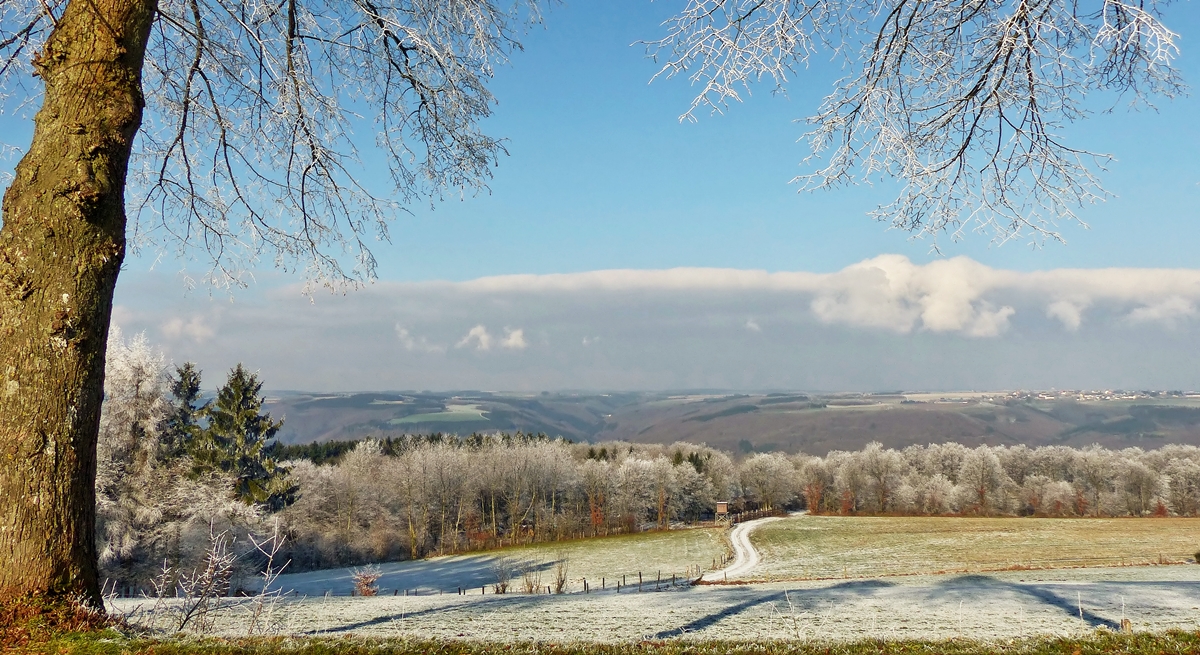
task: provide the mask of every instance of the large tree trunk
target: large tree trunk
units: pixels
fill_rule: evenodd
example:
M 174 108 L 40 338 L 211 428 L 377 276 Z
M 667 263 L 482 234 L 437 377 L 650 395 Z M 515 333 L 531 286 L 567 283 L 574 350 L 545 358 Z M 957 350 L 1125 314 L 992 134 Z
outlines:
M 100 606 L 95 543 L 95 456 L 103 383 L 106 342 L 114 289 L 125 250 L 124 186 L 132 141 L 140 125 L 143 105 L 140 74 L 156 0 L 71 0 L 34 64 L 45 86 L 43 105 L 37 115 L 33 143 L 21 161 L 3 200 L 3 226 L 0 230 L 0 356 L 4 357 L 0 389 L 0 597 L 29 594 L 60 598 L 76 596 Z

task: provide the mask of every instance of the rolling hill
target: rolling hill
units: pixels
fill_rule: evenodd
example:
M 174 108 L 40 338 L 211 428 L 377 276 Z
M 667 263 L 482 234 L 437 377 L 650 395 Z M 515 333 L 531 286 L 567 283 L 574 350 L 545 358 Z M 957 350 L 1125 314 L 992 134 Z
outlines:
M 855 450 L 874 440 L 895 449 L 914 444 L 955 441 L 968 445 L 987 444 L 1067 445 L 1077 447 L 1097 443 L 1113 448 L 1132 446 L 1151 448 L 1167 443 L 1200 444 L 1200 396 L 1179 393 L 1099 394 L 1074 393 L 950 394 L 693 394 L 643 393 L 597 394 L 548 393 L 524 395 L 483 392 L 323 394 L 281 393 L 267 401 L 271 415 L 287 419 L 279 437 L 286 444 L 430 432 L 525 431 L 589 442 L 620 440 L 643 443 L 697 442 L 739 453 L 776 450 L 822 454 L 834 449 Z

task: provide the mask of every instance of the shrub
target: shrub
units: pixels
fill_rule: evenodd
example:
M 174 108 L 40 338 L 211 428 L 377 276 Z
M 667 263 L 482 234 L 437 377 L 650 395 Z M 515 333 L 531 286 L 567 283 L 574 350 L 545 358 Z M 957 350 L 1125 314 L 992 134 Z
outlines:
M 352 570 L 352 579 L 354 583 L 354 593 L 359 596 L 376 596 L 379 590 L 377 583 L 382 574 L 378 566 L 374 565 L 368 565 L 360 568 L 356 568 Z

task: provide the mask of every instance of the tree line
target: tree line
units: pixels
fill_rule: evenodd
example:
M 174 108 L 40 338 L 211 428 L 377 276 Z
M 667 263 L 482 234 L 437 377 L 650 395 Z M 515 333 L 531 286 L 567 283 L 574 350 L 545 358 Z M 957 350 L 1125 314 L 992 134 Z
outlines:
M 122 586 L 146 584 L 165 561 L 179 565 L 200 554 L 213 530 L 226 530 L 243 539 L 277 520 L 289 540 L 285 552 L 293 571 L 426 556 L 511 544 L 660 529 L 712 519 L 717 500 L 728 501 L 732 511 L 782 508 L 829 514 L 1085 516 L 1194 516 L 1200 513 L 1200 447 L 1169 444 L 1155 450 L 1008 446 L 967 447 L 956 443 L 916 445 L 894 450 L 875 442 L 858 451 L 832 451 L 823 456 L 759 453 L 743 458 L 700 444 L 573 443 L 542 434 L 400 435 L 383 438 L 286 447 L 272 442 L 282 423 L 263 412 L 262 381 L 238 365 L 212 400 L 201 402 L 199 370 L 186 364 L 169 375 L 162 357 L 139 336 L 127 342 L 115 332 L 109 351 L 98 476 L 99 553 L 103 576 Z

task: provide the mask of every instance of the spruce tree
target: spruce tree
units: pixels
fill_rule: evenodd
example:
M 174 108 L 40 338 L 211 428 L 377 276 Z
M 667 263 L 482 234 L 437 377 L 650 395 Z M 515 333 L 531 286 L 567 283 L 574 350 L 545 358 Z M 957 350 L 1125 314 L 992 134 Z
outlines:
M 236 480 L 235 491 L 238 498 L 248 504 L 260 503 L 273 511 L 293 502 L 297 488 L 289 482 L 287 469 L 279 466 L 269 455 L 267 447 L 282 425 L 282 421 L 272 421 L 270 415 L 262 411 L 264 398 L 260 396 L 262 382 L 239 363 L 230 373 L 226 384 L 219 389 L 216 399 L 207 405 L 204 412 L 208 419 L 208 426 L 201 431 L 188 449 L 196 473 L 217 470 L 233 474 Z
M 161 442 L 165 457 L 172 458 L 181 456 L 187 453 L 190 447 L 202 433 L 203 429 L 200 424 L 208 408 L 208 402 L 200 403 L 201 387 L 201 373 L 192 362 L 188 362 L 176 367 L 176 373 L 170 382 L 173 404 Z

